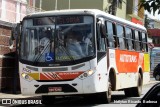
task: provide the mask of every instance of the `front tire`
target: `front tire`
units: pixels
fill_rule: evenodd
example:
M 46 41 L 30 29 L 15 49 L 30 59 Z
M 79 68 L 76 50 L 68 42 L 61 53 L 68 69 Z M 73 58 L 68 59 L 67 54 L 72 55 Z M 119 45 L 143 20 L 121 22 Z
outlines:
M 109 78 L 108 83 L 108 91 L 107 91 L 103 93 L 102 92 L 103 99 L 105 103 L 110 103 L 111 101 L 112 87 L 110 80 Z

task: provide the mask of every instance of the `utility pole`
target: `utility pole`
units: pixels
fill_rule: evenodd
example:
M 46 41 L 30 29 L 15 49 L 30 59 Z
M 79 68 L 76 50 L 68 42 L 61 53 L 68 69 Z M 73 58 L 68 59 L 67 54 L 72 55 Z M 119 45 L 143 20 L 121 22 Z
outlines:
M 57 0 L 55 2 L 55 10 L 57 10 Z
M 69 10 L 70 8 L 70 0 L 69 1 Z
M 40 12 L 42 9 L 42 0 L 40 0 Z
M 145 15 L 144 24 L 144 25 L 147 29 L 149 24 L 148 16 L 149 15 Z

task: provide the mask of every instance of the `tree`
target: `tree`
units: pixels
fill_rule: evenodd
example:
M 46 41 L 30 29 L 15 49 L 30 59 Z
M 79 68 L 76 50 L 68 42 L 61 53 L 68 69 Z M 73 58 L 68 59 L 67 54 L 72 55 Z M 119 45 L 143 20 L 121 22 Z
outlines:
M 159 15 L 160 13 L 160 0 L 141 0 L 140 7 L 140 8 L 144 7 L 144 9 L 148 11 L 150 14 L 153 10 L 153 16 L 157 10 Z
M 116 15 L 117 8 L 118 2 L 122 3 L 122 0 L 111 0 L 111 6 L 110 4 L 108 13 L 114 15 Z

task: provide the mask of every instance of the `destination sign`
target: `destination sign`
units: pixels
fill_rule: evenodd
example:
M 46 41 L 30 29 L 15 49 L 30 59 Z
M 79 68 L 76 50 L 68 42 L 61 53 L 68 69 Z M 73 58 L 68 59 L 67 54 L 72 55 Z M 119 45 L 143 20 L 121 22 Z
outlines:
M 41 25 L 55 25 L 55 17 L 44 17 L 40 18 L 34 18 L 33 20 L 33 24 L 34 26 Z
M 59 16 L 57 17 L 49 17 L 35 18 L 33 20 L 33 24 L 34 26 L 43 25 L 48 25 L 63 24 L 70 24 L 79 23 L 83 23 L 83 16 Z
M 79 23 L 83 23 L 83 16 L 62 16 L 57 18 L 57 23 L 60 24 L 70 24 Z

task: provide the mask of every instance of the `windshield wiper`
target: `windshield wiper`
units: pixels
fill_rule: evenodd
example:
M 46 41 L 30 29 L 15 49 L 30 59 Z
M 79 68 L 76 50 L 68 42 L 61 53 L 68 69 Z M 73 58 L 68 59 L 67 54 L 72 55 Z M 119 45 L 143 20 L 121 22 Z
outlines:
M 45 51 L 48 47 L 50 43 L 48 43 L 52 41 L 51 40 L 47 42 L 47 46 L 44 47 L 42 52 L 35 58 L 32 59 L 35 59 L 33 63 L 36 63 L 41 57 L 44 53 Z
M 58 49 L 59 49 L 65 52 L 68 57 L 69 57 L 71 61 L 75 62 L 75 60 L 74 59 L 68 51 L 68 50 L 65 49 L 63 45 L 60 45 L 59 44 Z M 45 47 L 41 53 L 35 58 L 32 59 L 36 59 L 34 61 L 34 63 L 39 63 L 37 61 L 39 60 L 44 53 L 47 48 L 48 48 L 50 40 L 49 42 L 48 40 L 47 45 L 46 47 L 45 45 Z M 60 40 L 58 38 L 58 40 L 60 44 Z M 59 46 L 63 47 L 61 49 Z

